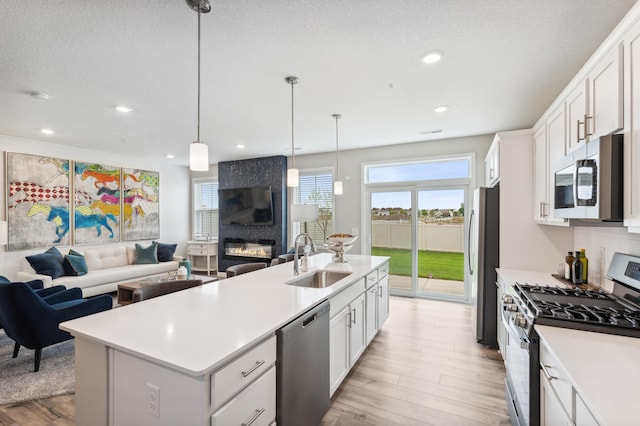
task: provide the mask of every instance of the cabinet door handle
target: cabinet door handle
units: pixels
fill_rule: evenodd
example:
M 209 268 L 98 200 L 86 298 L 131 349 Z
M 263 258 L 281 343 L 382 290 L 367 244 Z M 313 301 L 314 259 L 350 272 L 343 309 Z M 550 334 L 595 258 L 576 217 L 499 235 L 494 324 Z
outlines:
M 592 135 L 594 133 L 589 133 L 589 120 L 590 120 L 594 117 L 592 116 L 588 116 L 586 113 L 584 116 L 584 126 L 585 142 L 588 142 L 588 137 Z
M 494 170 L 495 169 L 491 168 L 489 170 L 490 173 L 489 174 L 490 179 L 493 179 L 494 177 Z
M 580 125 L 585 123 L 583 121 L 577 120 L 577 129 L 576 134 L 577 138 L 576 142 L 579 143 L 580 141 L 586 139 L 583 137 L 584 138 L 580 138 Z
M 245 377 L 249 376 L 252 373 L 264 364 L 265 364 L 265 361 L 263 360 L 259 361 L 256 361 L 255 365 L 253 367 L 246 371 L 242 371 L 242 376 Z
M 354 326 L 356 323 L 356 309 L 355 307 L 352 311 L 351 320 L 351 322 Z
M 540 365 L 543 372 L 547 380 L 551 381 L 559 378 L 551 375 L 544 364 L 541 363 Z
M 264 413 L 265 409 L 263 408 L 259 409 L 256 409 L 254 414 L 251 419 L 247 422 L 244 422 L 240 425 L 243 426 L 249 426 L 253 424 L 258 418 L 260 415 Z

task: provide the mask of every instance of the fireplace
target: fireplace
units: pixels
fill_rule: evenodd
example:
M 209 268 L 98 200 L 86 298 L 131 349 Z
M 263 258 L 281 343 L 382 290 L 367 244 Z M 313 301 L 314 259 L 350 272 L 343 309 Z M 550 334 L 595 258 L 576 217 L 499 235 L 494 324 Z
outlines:
M 250 261 L 252 260 L 261 261 L 270 260 L 276 257 L 275 249 L 276 241 L 263 239 L 257 240 L 250 240 L 234 238 L 225 238 L 223 241 L 223 253 L 225 258 L 230 259 L 237 259 Z

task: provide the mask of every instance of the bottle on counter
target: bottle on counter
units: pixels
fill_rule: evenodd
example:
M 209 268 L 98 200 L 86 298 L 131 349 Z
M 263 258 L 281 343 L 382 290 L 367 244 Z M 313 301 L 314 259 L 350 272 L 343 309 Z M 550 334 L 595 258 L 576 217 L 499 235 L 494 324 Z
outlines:
M 581 260 L 581 252 L 576 250 L 575 255 L 575 259 L 572 265 L 572 270 L 573 274 L 572 281 L 574 284 L 579 285 L 584 283 L 583 278 L 583 264 Z
M 580 249 L 581 256 L 580 258 L 583 265 L 583 269 L 582 280 L 584 284 L 588 284 L 588 259 L 586 256 L 584 247 Z
M 565 259 L 564 278 L 572 281 L 573 278 L 572 269 L 573 262 L 575 261 L 575 258 L 572 251 L 569 251 Z

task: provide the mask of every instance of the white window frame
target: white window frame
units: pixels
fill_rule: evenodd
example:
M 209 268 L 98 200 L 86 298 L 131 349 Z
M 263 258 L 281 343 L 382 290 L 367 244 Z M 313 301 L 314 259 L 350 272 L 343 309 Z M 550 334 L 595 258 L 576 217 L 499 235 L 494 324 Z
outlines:
M 328 231 L 328 234 L 332 232 L 335 225 L 336 210 L 335 205 L 334 183 L 335 179 L 335 167 L 321 167 L 317 168 L 300 169 L 299 173 L 300 177 L 306 176 L 327 174 L 331 176 L 331 186 L 330 190 L 331 198 L 331 227 Z M 293 239 L 303 230 L 303 224 L 290 220 L 290 229 L 293 231 L 289 233 L 291 241 L 291 245 L 293 245 Z M 297 204 L 301 203 L 300 198 L 300 187 L 294 187 L 292 193 L 292 198 L 293 202 L 290 204 Z M 318 250 L 325 241 L 321 241 L 316 238 L 314 241 Z
M 192 238 L 196 239 L 199 235 L 204 237 L 203 232 L 197 229 L 200 221 L 198 217 L 198 212 L 207 210 L 209 209 L 202 209 L 196 207 L 200 199 L 199 185 L 211 183 L 214 184 L 219 188 L 219 182 L 217 178 L 213 177 L 204 177 L 202 178 L 192 178 Z M 219 213 L 218 215 L 217 224 L 211 233 L 206 233 L 206 237 L 210 240 L 217 239 L 219 234 Z M 211 209 L 219 212 L 219 206 L 218 209 Z M 216 193 L 217 195 L 217 188 Z

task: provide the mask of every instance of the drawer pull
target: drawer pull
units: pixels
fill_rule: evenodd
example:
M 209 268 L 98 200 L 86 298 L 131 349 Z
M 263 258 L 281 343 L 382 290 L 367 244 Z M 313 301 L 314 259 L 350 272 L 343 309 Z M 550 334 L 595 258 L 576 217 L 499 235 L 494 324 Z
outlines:
M 551 375 L 544 364 L 541 363 L 541 368 L 547 380 L 551 381 L 555 379 L 558 379 L 558 377 L 554 376 Z
M 254 414 L 250 420 L 248 422 L 240 424 L 243 426 L 249 426 L 255 422 L 261 414 L 263 414 L 265 410 L 264 408 L 260 409 L 256 409 Z
M 265 364 L 265 361 L 263 360 L 261 361 L 256 361 L 255 365 L 250 369 L 247 371 L 242 371 L 242 376 L 245 377 L 249 376 L 252 373 L 264 364 Z

